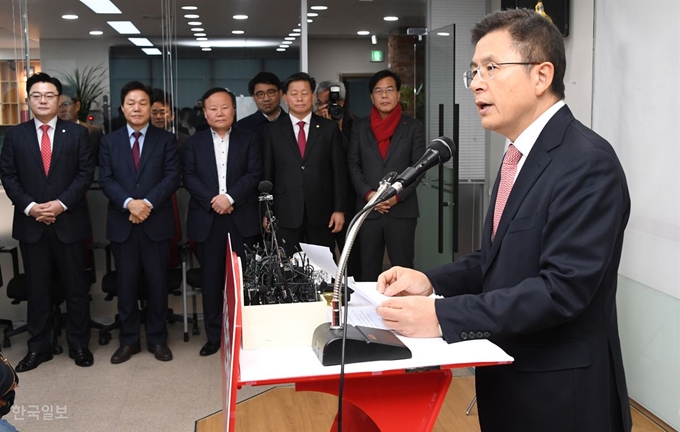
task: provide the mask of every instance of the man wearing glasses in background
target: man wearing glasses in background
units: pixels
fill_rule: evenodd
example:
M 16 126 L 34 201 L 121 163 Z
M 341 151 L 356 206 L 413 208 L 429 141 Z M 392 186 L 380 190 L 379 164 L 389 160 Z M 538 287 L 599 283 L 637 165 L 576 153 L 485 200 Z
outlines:
M 95 165 L 98 165 L 98 154 L 99 146 L 103 133 L 102 128 L 96 125 L 90 124 L 85 121 L 81 122 L 78 117 L 81 108 L 81 104 L 80 100 L 73 90 L 67 89 L 61 96 L 61 102 L 59 106 L 58 116 L 61 120 L 73 122 L 87 128 L 92 149 L 93 161 Z
M 28 78 L 26 88 L 33 119 L 7 130 L 0 158 L 0 178 L 7 194 L 14 206 L 12 237 L 19 241 L 23 260 L 28 292 L 27 323 L 31 337 L 28 341 L 28 353 L 17 365 L 16 372 L 28 371 L 53 358 L 51 338 L 53 323 L 51 309 L 54 279 L 59 280 L 64 291 L 67 308 L 67 340 L 69 347 L 69 357 L 75 360 L 76 365 L 84 367 L 93 365 L 93 356 L 88 347 L 90 335 L 89 324 L 89 298 L 84 259 L 85 242 L 91 231 L 87 206 L 84 197 L 92 182 L 94 168 L 87 130 L 71 122 L 65 122 L 57 117 L 62 87 L 60 81 L 44 73 L 37 73 Z
M 248 130 L 256 133 L 261 136 L 262 127 L 267 124 L 278 120 L 283 111 L 280 106 L 280 102 L 283 95 L 279 78 L 275 74 L 268 72 L 260 72 L 248 83 L 248 89 L 258 109 L 256 112 L 238 121 L 237 125 L 239 128 Z
M 391 171 L 399 173 L 419 160 L 425 151 L 425 135 L 423 123 L 403 114 L 400 103 L 401 78 L 387 69 L 375 74 L 369 81 L 369 90 L 373 104 L 369 117 L 356 121 L 353 127 L 348 154 L 350 177 L 357 193 L 356 205 L 359 210 L 372 198 L 379 186 L 380 180 Z M 415 248 L 415 232 L 419 211 L 416 191 L 417 181 L 394 197 L 378 205 L 368 216 L 359 234 L 361 257 L 361 280 L 374 282 L 382 271 L 383 257 L 386 248 L 391 265 L 413 268 Z

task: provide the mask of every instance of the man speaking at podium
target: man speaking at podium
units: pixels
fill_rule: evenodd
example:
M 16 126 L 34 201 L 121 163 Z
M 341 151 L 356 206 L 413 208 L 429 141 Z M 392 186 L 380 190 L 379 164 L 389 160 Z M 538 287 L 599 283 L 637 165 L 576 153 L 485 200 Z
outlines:
M 515 358 L 511 365 L 476 369 L 476 388 L 481 429 L 485 432 L 567 431 L 574 432 L 631 431 L 631 420 L 618 331 L 615 299 L 624 228 L 629 218 L 630 202 L 624 172 L 612 148 L 605 140 L 576 120 L 564 102 L 565 48 L 559 30 L 545 18 L 533 11 L 516 9 L 489 14 L 472 29 L 472 41 L 476 46 L 470 70 L 465 73 L 465 84 L 473 93 L 483 127 L 506 136 L 507 149 L 491 198 L 483 232 L 481 249 L 450 264 L 425 272 L 395 267 L 378 276 L 378 290 L 396 298 L 385 301 L 377 310 L 388 326 L 404 335 L 415 337 L 442 337 L 449 343 L 486 337 Z M 445 298 L 435 300 L 427 296 L 434 292 Z

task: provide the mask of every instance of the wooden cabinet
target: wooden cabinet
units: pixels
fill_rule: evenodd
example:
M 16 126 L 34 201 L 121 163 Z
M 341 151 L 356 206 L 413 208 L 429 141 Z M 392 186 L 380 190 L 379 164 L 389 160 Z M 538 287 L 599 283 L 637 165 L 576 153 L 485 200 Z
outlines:
M 3 60 L 0 63 L 0 125 L 15 125 L 23 121 L 28 119 L 28 106 L 26 98 L 25 81 L 26 83 L 25 61 Z M 30 66 L 33 72 L 40 72 L 40 61 L 31 61 Z

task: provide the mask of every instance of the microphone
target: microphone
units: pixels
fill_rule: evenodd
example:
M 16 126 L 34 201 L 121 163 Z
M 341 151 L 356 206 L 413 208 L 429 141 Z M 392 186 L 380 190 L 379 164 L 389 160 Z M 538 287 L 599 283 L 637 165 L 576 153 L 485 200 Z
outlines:
M 398 175 L 395 181 L 387 191 L 380 197 L 380 201 L 385 201 L 396 195 L 402 190 L 410 185 L 420 178 L 425 172 L 434 166 L 442 164 L 450 160 L 456 150 L 456 146 L 450 138 L 443 136 L 430 141 L 431 142 L 423 156 L 411 167 L 406 168 L 402 173 Z
M 270 181 L 264 180 L 259 183 L 258 187 L 258 191 L 261 193 L 268 194 L 272 191 L 273 187 L 273 185 Z

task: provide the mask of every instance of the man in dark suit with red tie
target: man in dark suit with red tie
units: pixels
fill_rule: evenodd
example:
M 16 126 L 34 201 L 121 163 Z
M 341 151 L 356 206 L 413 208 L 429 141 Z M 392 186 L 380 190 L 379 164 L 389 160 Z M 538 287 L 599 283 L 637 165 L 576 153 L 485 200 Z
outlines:
M 84 259 L 85 242 L 91 231 L 85 195 L 92 181 L 94 168 L 87 130 L 73 123 L 60 120 L 57 115 L 62 87 L 60 81 L 44 73 L 38 73 L 28 79 L 26 85 L 29 102 L 34 119 L 7 130 L 0 158 L 0 178 L 7 194 L 15 207 L 12 236 L 20 242 L 28 290 L 28 304 L 27 323 L 31 337 L 28 341 L 28 354 L 16 365 L 17 372 L 28 371 L 52 359 L 51 330 L 53 321 L 50 313 L 53 282 L 57 275 L 65 292 L 68 316 L 67 335 L 70 356 L 78 366 L 91 366 L 94 358 L 88 348 L 89 338 L 89 301 Z
M 121 324 L 120 346 L 110 359 L 112 363 L 117 364 L 129 360 L 132 355 L 140 352 L 140 320 L 138 306 L 138 283 L 141 273 L 145 276 L 148 288 L 148 298 L 146 316 L 146 340 L 148 349 L 160 361 L 172 361 L 172 353 L 167 344 L 166 320 L 168 304 L 168 280 L 167 275 L 170 247 L 169 241 L 175 235 L 175 218 L 172 201 L 172 196 L 178 188 L 180 179 L 179 159 L 176 140 L 173 134 L 149 124 L 151 105 L 151 90 L 141 83 L 133 81 L 126 84 L 121 91 L 122 109 L 127 122 L 125 126 L 103 137 L 100 149 L 100 184 L 109 201 L 107 217 L 107 237 L 110 241 L 117 271 L 118 312 Z
M 209 129 L 195 134 L 187 140 L 183 165 L 183 178 L 185 187 L 191 196 L 187 220 L 187 237 L 195 241 L 203 276 L 203 308 L 207 342 L 200 350 L 201 357 L 211 355 L 219 351 L 221 335 L 227 237 L 231 237 L 232 249 L 245 260 L 244 241 L 260 232 L 257 189 L 262 175 L 262 160 L 260 146 L 255 133 L 234 126 L 236 99 L 234 94 L 223 88 L 213 88 L 203 95 L 202 104 Z
M 327 246 L 333 250 L 333 234 L 341 231 L 345 221 L 348 182 L 346 157 L 343 149 L 341 132 L 334 122 L 312 113 L 316 81 L 306 73 L 300 72 L 290 76 L 283 85 L 284 98 L 289 108 L 289 115 L 283 115 L 275 122 L 271 123 L 264 128 L 264 178 L 273 183 L 274 211 L 279 223 L 278 233 L 283 241 L 285 251 L 289 255 L 293 254 L 302 242 Z
M 472 40 L 476 47 L 470 70 L 464 74 L 466 86 L 472 91 L 483 127 L 507 137 L 507 151 L 491 197 L 480 250 L 424 274 L 397 266 L 379 276 L 378 290 L 389 295 L 403 295 L 384 302 L 377 310 L 389 328 L 411 337 L 441 337 L 449 343 L 474 339 L 490 339 L 514 358 L 514 364 L 476 369 L 476 389 L 480 424 L 482 432 L 611 432 L 630 431 L 632 426 L 617 321 L 616 303 L 617 279 L 625 229 L 630 211 L 630 199 L 624 173 L 611 144 L 576 120 L 564 102 L 566 58 L 563 39 L 556 26 L 532 10 L 515 9 L 489 14 L 472 29 Z M 434 292 L 445 298 L 427 297 Z

